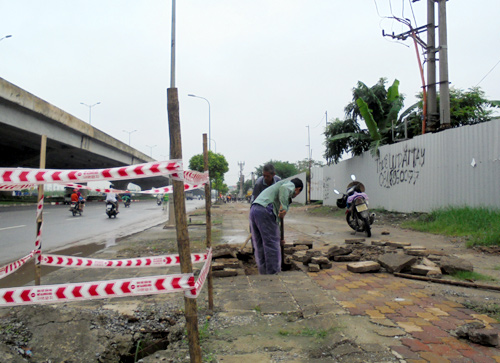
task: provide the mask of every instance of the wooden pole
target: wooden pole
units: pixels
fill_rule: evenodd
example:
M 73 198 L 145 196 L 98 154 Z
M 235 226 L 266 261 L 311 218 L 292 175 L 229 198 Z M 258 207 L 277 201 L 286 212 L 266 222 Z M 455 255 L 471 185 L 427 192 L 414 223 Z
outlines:
M 180 261 L 181 273 L 193 273 L 192 265 L 186 213 L 184 186 L 184 181 L 173 180 L 173 193 L 176 229 L 178 249 Z M 182 159 L 182 152 L 179 110 L 178 93 L 176 88 L 170 88 L 167 90 L 168 104 L 168 114 L 170 141 L 170 159 Z M 185 306 L 186 327 L 188 336 L 190 356 L 190 362 L 201 363 L 201 350 L 199 340 L 197 309 L 197 303 L 195 299 L 184 296 Z
M 209 182 L 205 184 L 206 225 L 206 245 L 207 249 L 211 248 L 211 229 L 212 225 L 211 218 L 211 193 L 210 184 Z M 209 311 L 212 312 L 214 311 L 213 296 L 213 279 L 211 266 L 207 277 L 208 291 L 208 301 Z M 207 143 L 207 134 L 203 134 L 203 144 L 204 166 L 204 170 L 205 172 L 209 170 L 208 158 Z
M 36 226 L 37 228 L 35 248 L 35 285 L 41 285 L 41 237 L 43 221 L 43 209 L 39 211 L 37 206 L 37 213 Z M 43 134 L 41 138 L 40 157 L 40 169 L 45 169 L 46 165 L 46 152 L 47 136 Z M 38 186 L 38 206 L 42 203 L 43 207 L 44 191 L 44 184 Z

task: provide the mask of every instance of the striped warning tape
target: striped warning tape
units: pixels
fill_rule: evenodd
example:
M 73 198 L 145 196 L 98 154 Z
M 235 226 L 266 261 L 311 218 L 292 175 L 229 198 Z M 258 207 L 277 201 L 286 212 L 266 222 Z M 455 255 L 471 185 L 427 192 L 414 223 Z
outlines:
M 0 289 L 0 306 L 8 306 L 34 304 L 64 302 L 71 301 L 117 297 L 158 294 L 176 292 L 188 290 L 193 288 L 195 283 L 193 274 L 175 274 L 170 275 L 145 277 L 94 282 L 78 283 L 55 285 L 48 285 Z
M 210 268 L 212 257 L 212 249 L 210 248 L 207 254 L 207 260 L 202 269 L 195 284 L 195 285 L 194 289 L 188 290 L 185 291 L 185 296 L 189 298 L 197 298 L 202 289 L 207 276 L 210 270 Z
M 1 279 L 9 275 L 17 270 L 34 256 L 35 252 L 36 251 L 31 251 L 28 255 L 16 261 L 1 267 L 0 268 L 0 279 Z
M 15 185 L 23 183 L 36 184 L 36 185 L 50 183 L 67 183 L 112 180 L 123 180 L 135 178 L 143 178 L 161 175 L 172 174 L 173 177 L 179 180 L 183 180 L 183 175 L 178 172 L 182 170 L 182 160 L 172 160 L 133 165 L 113 168 L 103 169 L 69 170 L 40 169 L 18 168 L 0 168 L 0 184 L 7 185 Z
M 86 258 L 77 257 L 46 254 L 43 254 L 41 264 L 50 266 L 69 267 L 102 268 L 127 268 L 150 267 L 155 267 L 171 265 L 171 266 L 180 264 L 180 260 L 179 255 L 167 255 L 137 258 L 114 260 L 110 260 Z M 207 253 L 198 254 L 191 254 L 191 259 L 192 263 L 199 263 L 207 260 Z

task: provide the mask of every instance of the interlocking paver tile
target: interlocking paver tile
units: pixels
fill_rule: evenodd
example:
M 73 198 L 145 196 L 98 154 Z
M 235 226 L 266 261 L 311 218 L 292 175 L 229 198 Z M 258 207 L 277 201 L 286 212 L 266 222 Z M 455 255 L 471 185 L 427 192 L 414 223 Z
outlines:
M 433 324 L 444 330 L 454 330 L 458 328 L 458 326 L 462 325 L 465 323 L 463 321 L 459 321 L 459 323 L 455 322 L 459 320 L 453 319 L 438 319 L 440 320 L 433 321 Z
M 499 322 L 495 319 L 491 318 L 488 316 L 484 314 L 471 314 L 471 316 L 477 319 L 482 321 L 484 323 L 489 325 L 491 323 L 497 323 Z
M 441 343 L 442 344 L 430 344 L 428 345 L 431 351 L 432 352 L 442 357 L 444 357 L 448 359 L 453 358 L 459 358 L 464 356 L 459 352 L 451 347 Z
M 370 316 L 373 319 L 384 319 L 386 318 L 384 314 L 382 314 L 377 310 L 365 310 L 366 314 Z
M 421 331 L 417 331 L 409 332 L 415 339 L 419 339 L 421 341 L 426 344 L 438 344 L 441 342 L 440 337 L 434 336 L 423 330 L 427 327 L 420 327 Z
M 407 332 L 410 333 L 423 332 L 423 329 L 412 322 L 397 322 L 397 324 Z
M 436 363 L 450 363 L 450 360 L 438 355 L 438 354 L 433 353 L 429 352 L 423 352 L 419 354 L 421 355 L 420 356 L 429 362 Z
M 474 350 L 466 350 L 462 351 L 459 351 L 466 357 L 472 359 L 474 363 L 496 363 L 494 359 Z
M 459 303 L 453 301 L 445 300 L 443 301 L 442 302 L 442 303 L 447 305 L 453 308 L 463 308 L 463 305 Z
M 418 354 L 418 353 L 415 352 L 411 350 L 406 346 L 390 346 L 389 348 L 401 355 L 402 358 L 407 359 L 416 359 L 420 358 Z
M 345 308 L 355 308 L 356 306 L 356 304 L 352 302 L 348 301 L 338 301 L 341 306 Z
M 491 357 L 497 362 L 500 363 L 500 355 L 499 356 L 495 356 Z
M 436 316 L 449 316 L 449 314 L 442 310 L 438 308 L 434 307 L 427 307 L 429 308 L 425 308 L 425 310 L 432 314 Z
M 430 347 L 428 345 L 424 344 L 418 340 L 410 338 L 401 338 L 401 343 L 408 347 L 411 350 L 416 352 L 423 351 L 430 351 Z
M 472 350 L 472 347 L 464 342 L 454 337 L 442 337 L 441 339 L 443 343 L 457 350 Z
M 335 287 L 335 290 L 342 292 L 348 292 L 349 290 L 349 288 L 342 286 L 339 286 Z
M 395 310 L 397 310 L 401 308 L 402 306 L 397 302 L 391 301 L 389 301 L 385 303 L 386 305 Z
M 432 314 L 427 312 L 421 313 L 422 312 L 418 312 L 415 314 L 419 317 L 429 321 L 439 320 L 439 318 Z
M 432 325 L 431 322 L 428 321 L 424 319 L 420 318 L 409 317 L 408 320 L 409 321 L 414 323 L 419 326 L 428 326 Z
M 376 309 L 380 311 L 380 312 L 384 314 L 389 313 L 394 313 L 396 312 L 392 309 L 386 306 L 375 306 Z

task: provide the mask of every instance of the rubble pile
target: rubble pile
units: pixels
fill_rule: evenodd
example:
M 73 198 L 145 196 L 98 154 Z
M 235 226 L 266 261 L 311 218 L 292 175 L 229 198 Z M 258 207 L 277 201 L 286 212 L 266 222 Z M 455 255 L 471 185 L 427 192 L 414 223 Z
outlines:
M 339 262 L 349 262 L 346 267 L 349 271 L 358 273 L 384 271 L 391 273 L 398 273 L 402 272 L 415 275 L 439 278 L 444 274 L 452 274 L 457 271 L 473 271 L 473 266 L 468 261 L 452 256 L 445 256 L 442 251 L 428 249 L 423 246 L 413 246 L 407 242 L 396 242 L 388 240 L 373 240 L 369 246 L 364 239 L 346 239 L 344 245 L 336 245 L 326 249 L 312 249 L 312 243 L 293 243 L 285 246 L 285 252 L 296 267 L 303 268 L 299 265 L 307 266 L 307 272 L 315 272 L 332 267 L 332 263 Z

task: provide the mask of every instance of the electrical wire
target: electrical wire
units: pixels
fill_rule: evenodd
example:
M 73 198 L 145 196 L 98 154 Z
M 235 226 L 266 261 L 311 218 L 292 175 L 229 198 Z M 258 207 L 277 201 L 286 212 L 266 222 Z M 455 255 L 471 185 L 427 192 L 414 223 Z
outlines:
M 477 83 L 475 87 L 477 87 L 496 67 L 496 65 L 497 67 L 499 63 L 500 65 L 500 59 L 487 74 Z

